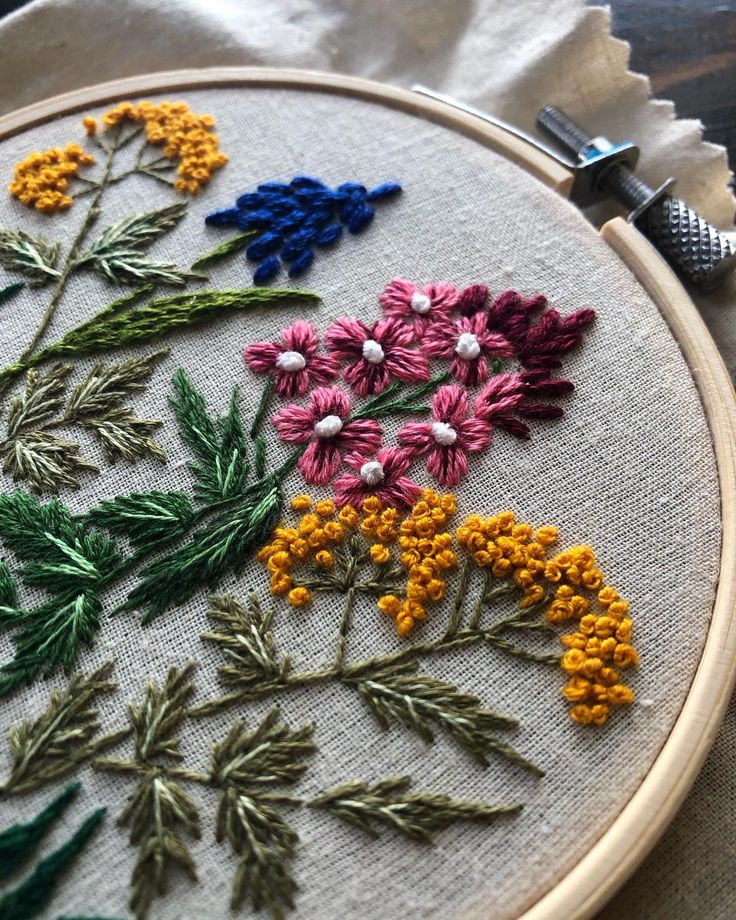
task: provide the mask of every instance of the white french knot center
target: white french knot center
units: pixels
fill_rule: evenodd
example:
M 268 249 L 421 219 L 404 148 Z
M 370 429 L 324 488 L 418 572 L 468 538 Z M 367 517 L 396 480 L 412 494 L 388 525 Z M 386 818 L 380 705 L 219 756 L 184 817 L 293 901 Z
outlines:
M 459 337 L 454 351 L 464 360 L 469 361 L 478 357 L 481 351 L 481 347 L 475 334 L 467 332 L 463 332 Z
M 446 422 L 437 421 L 432 424 L 431 428 L 432 436 L 437 443 L 443 446 L 451 446 L 456 442 L 458 435 L 456 430 Z
M 384 470 L 381 463 L 375 460 L 367 462 L 360 467 L 360 477 L 363 482 L 370 487 L 376 486 L 382 482 L 384 478 Z
M 318 438 L 331 438 L 339 434 L 343 427 L 343 422 L 341 418 L 335 415 L 327 415 L 319 421 L 314 424 L 314 432 Z
M 430 299 L 426 294 L 419 292 L 414 292 L 411 299 L 411 309 L 416 313 L 422 315 L 429 313 L 432 304 Z
M 363 343 L 362 350 L 363 358 L 373 364 L 379 364 L 384 361 L 385 354 L 381 345 L 376 341 L 372 339 L 368 339 Z
M 301 353 L 294 351 L 284 351 L 276 358 L 276 366 L 280 369 L 287 372 L 297 372 L 303 370 L 306 366 L 306 359 Z

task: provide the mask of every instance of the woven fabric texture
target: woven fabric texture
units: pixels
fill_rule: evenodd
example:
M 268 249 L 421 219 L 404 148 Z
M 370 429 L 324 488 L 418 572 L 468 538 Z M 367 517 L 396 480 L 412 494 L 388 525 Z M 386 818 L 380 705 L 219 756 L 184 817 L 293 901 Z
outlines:
M 198 112 L 212 112 L 230 163 L 191 206 L 183 223 L 157 246 L 157 255 L 183 264 L 222 239 L 202 222 L 204 214 L 265 179 L 287 180 L 297 173 L 316 174 L 332 185 L 351 178 L 373 185 L 391 178 L 405 187 L 399 199 L 383 206 L 370 229 L 319 260 L 297 286 L 317 291 L 324 302 L 303 315 L 322 329 L 341 314 L 371 320 L 381 315 L 377 297 L 392 276 L 544 292 L 563 313 L 590 306 L 600 315 L 592 331 L 564 368 L 578 385 L 561 421 L 539 424 L 530 444 L 499 436 L 458 491 L 461 515 L 513 508 L 521 520 L 559 525 L 562 544 L 591 543 L 608 578 L 631 602 L 642 665 L 632 682 L 639 701 L 600 730 L 582 730 L 567 718 L 560 673 L 502 657 L 493 650 L 454 652 L 433 663 L 433 671 L 521 720 L 513 743 L 548 772 L 541 781 L 500 760 L 483 769 L 442 737 L 429 748 L 403 728 L 381 731 L 360 702 L 340 687 L 312 688 L 278 700 L 292 727 L 314 719 L 319 749 L 296 792 L 306 797 L 343 780 L 411 772 L 417 786 L 471 799 L 525 802 L 523 815 L 491 826 L 456 826 L 442 833 L 432 850 L 388 835 L 374 842 L 320 812 L 304 811 L 293 816 L 302 841 L 294 868 L 300 885 L 296 917 L 315 918 L 515 917 L 560 879 L 609 825 L 639 784 L 670 731 L 692 678 L 707 630 L 716 579 L 720 534 L 717 479 L 707 426 L 686 364 L 655 306 L 582 217 L 533 179 L 478 144 L 406 114 L 343 97 L 272 90 L 220 90 L 179 93 Z M 260 394 L 240 355 L 248 342 L 272 338 L 299 314 L 293 309 L 230 316 L 167 338 L 172 354 L 158 368 L 147 393 L 135 402 L 143 414 L 166 420 L 160 436 L 170 462 L 111 466 L 64 499 L 79 513 L 99 499 L 135 489 L 180 487 L 189 481 L 168 400 L 172 371 L 183 366 L 214 409 L 224 410 L 232 383 L 243 384 L 239 403 L 248 416 Z M 198 639 L 206 624 L 206 591 L 144 629 L 133 614 L 105 619 L 95 647 L 81 657 L 83 671 L 114 655 L 120 690 L 100 705 L 106 727 L 122 725 L 125 700 L 139 697 L 148 677 L 162 679 L 168 666 L 196 657 L 198 700 L 216 695 L 217 654 Z M 127 888 L 134 852 L 113 820 L 130 790 L 129 780 L 84 769 L 83 805 L 107 805 L 111 814 L 94 844 L 66 877 L 50 916 L 99 913 L 126 916 Z M 192 846 L 202 879 L 197 886 L 177 877 L 168 896 L 155 902 L 155 917 L 224 916 L 234 864 L 228 848 L 213 843 L 214 795 L 202 793 L 203 837 Z M 309 611 L 278 610 L 279 642 L 303 664 L 317 665 L 335 640 L 340 611 L 322 604 Z M 268 701 L 189 724 L 181 743 L 189 766 L 204 768 L 211 739 L 222 737 L 237 715 L 253 724 L 270 706 Z M 73 281 L 48 340 L 88 317 L 114 296 L 103 283 L 81 275 Z M 0 144 L 3 163 L 12 164 L 27 152 L 81 137 L 80 114 L 62 118 Z M 30 335 L 40 308 L 37 296 L 25 291 L 4 308 L 0 353 L 4 361 L 16 355 Z M 358 608 L 348 653 L 352 658 L 399 647 L 390 625 L 368 604 Z M 70 238 L 82 211 L 77 204 L 66 217 L 41 218 L 5 197 L 0 203 L 0 224 Z M 104 223 L 168 202 L 167 192 L 133 178 L 124 193 L 108 193 Z M 41 709 L 55 680 L 19 692 L 1 705 L 5 725 Z M 249 286 L 248 267 L 240 257 L 211 273 L 216 287 Z M 43 790 L 3 806 L 4 823 L 32 816 L 49 794 Z M 223 582 L 223 590 L 267 592 L 263 568 L 251 562 L 242 577 Z M 109 608 L 124 596 L 128 581 L 107 597 Z M 430 636 L 443 628 L 437 617 L 422 627 Z M 297 474 L 290 475 L 287 495 L 302 490 Z M 61 840 L 72 825 L 66 821 L 49 840 Z

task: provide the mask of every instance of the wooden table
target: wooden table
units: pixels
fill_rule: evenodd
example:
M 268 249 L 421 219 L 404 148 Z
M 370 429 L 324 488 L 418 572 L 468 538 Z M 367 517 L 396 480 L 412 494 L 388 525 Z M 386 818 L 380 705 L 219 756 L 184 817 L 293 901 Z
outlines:
M 724 145 L 728 149 L 731 168 L 736 171 L 736 0 L 607 0 L 613 15 L 613 34 L 632 43 L 631 70 L 649 74 L 654 95 L 675 101 L 678 116 L 700 118 L 705 125 L 705 139 Z M 604 5 L 598 0 L 593 0 L 590 5 Z

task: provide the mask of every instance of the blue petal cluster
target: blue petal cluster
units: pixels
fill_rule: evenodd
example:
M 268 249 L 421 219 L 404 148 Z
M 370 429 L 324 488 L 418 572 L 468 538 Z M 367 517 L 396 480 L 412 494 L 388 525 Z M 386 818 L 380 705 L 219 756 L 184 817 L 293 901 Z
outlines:
M 259 264 L 252 278 L 256 284 L 263 284 L 273 279 L 285 263 L 290 277 L 298 277 L 309 268 L 315 257 L 314 248 L 332 245 L 341 237 L 344 227 L 352 234 L 362 232 L 372 221 L 376 212 L 372 203 L 396 194 L 402 190 L 398 183 L 384 183 L 369 191 L 359 183 L 347 182 L 333 190 L 316 178 L 298 175 L 289 184 L 270 182 L 259 185 L 256 191 L 241 195 L 232 207 L 208 214 L 204 221 L 211 226 L 234 226 L 242 231 L 257 230 L 259 234 L 246 249 L 247 258 Z

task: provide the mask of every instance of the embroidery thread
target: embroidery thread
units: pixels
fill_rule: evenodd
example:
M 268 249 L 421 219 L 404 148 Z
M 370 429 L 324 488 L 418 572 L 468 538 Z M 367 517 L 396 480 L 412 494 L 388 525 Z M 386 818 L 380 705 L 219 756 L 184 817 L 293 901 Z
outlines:
M 100 808 L 90 814 L 67 842 L 40 861 L 30 876 L 17 887 L 4 895 L 0 900 L 0 915 L 5 920 L 27 920 L 40 914 L 52 900 L 55 886 L 64 872 L 85 847 L 106 814 L 106 808 Z
M 360 233 L 368 227 L 375 215 L 374 203 L 393 197 L 401 191 L 399 183 L 383 183 L 370 191 L 358 183 L 347 182 L 332 190 L 319 179 L 307 176 L 296 176 L 288 183 L 270 182 L 259 185 L 256 191 L 240 195 L 233 206 L 210 213 L 205 219 L 206 224 L 217 227 L 234 226 L 243 231 L 256 231 L 257 235 L 248 245 L 245 256 L 258 264 L 252 279 L 258 285 L 270 282 L 286 265 L 289 277 L 298 277 L 308 270 L 315 258 L 314 248 L 332 247 L 341 238 L 344 226 L 351 234 Z

